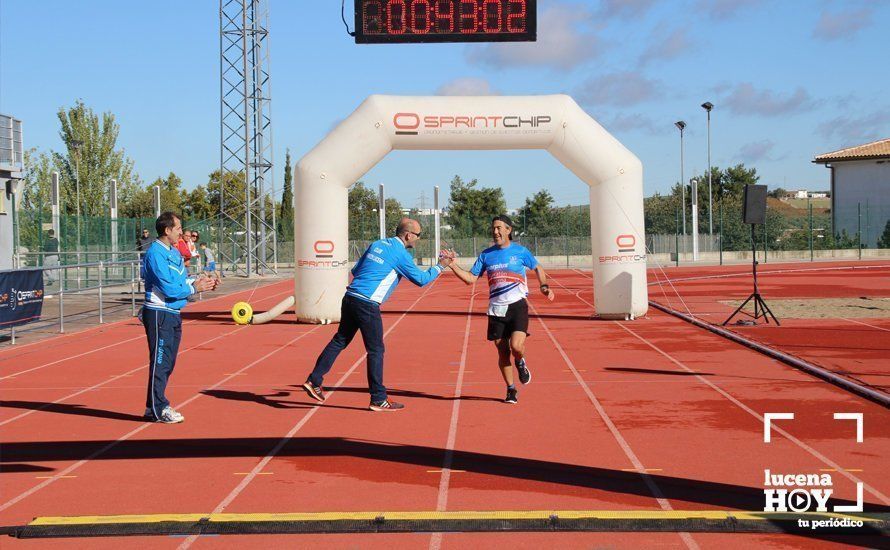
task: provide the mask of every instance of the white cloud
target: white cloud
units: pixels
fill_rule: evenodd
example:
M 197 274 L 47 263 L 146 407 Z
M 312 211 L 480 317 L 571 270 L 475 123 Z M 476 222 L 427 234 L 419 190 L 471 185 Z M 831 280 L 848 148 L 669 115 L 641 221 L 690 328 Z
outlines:
M 745 163 L 754 163 L 760 161 L 768 161 L 779 160 L 772 154 L 776 144 L 770 140 L 766 139 L 749 143 L 742 146 L 738 155 Z
M 829 41 L 835 41 L 845 39 L 850 39 L 864 28 L 871 24 L 872 20 L 872 11 L 864 8 L 856 11 L 847 11 L 831 13 L 826 11 L 822 12 L 813 32 L 813 36 L 818 39 Z
M 611 18 L 639 18 L 646 14 L 654 4 L 654 0 L 602 0 L 598 15 L 602 17 Z
M 767 116 L 796 113 L 811 110 L 817 106 L 817 102 L 811 98 L 808 92 L 799 86 L 791 95 L 785 95 L 769 90 L 758 90 L 750 83 L 741 83 L 732 88 L 730 94 L 721 102 L 727 105 L 728 109 L 737 114 L 749 114 Z
M 654 32 L 654 38 L 646 50 L 641 56 L 639 64 L 643 66 L 655 60 L 667 60 L 676 58 L 692 48 L 693 44 L 689 37 L 686 29 L 678 28 L 670 31 L 665 28 L 662 28 Z
M 885 108 L 856 118 L 845 116 L 840 116 L 822 123 L 817 129 L 818 133 L 827 139 L 839 138 L 841 146 L 853 146 L 876 140 L 890 137 L 888 130 L 890 126 L 890 109 Z
M 643 131 L 651 135 L 660 135 L 671 131 L 675 128 L 671 124 L 663 125 L 658 125 L 650 118 L 638 113 L 632 114 L 619 114 L 615 116 L 609 121 L 603 123 L 608 130 L 613 133 L 621 133 L 628 132 Z
M 609 74 L 589 79 L 581 85 L 576 94 L 580 102 L 590 105 L 605 105 L 628 106 L 634 105 L 655 99 L 659 96 L 658 91 L 662 87 L 659 82 L 646 78 L 639 73 L 627 71 Z
M 472 96 L 499 95 L 492 90 L 489 82 L 485 79 L 479 78 L 466 77 L 464 78 L 457 78 L 445 83 L 438 88 L 435 93 L 436 95 L 451 96 Z
M 599 55 L 603 47 L 601 42 L 595 34 L 579 29 L 578 23 L 589 23 L 591 19 L 591 12 L 582 6 L 557 4 L 550 7 L 538 15 L 537 42 L 504 42 L 470 46 L 466 52 L 467 63 L 480 64 L 496 68 L 539 66 L 562 70 L 569 70 Z
M 743 9 L 757 7 L 763 0 L 698 0 L 696 11 L 706 13 L 710 18 L 715 20 L 726 19 L 735 16 Z

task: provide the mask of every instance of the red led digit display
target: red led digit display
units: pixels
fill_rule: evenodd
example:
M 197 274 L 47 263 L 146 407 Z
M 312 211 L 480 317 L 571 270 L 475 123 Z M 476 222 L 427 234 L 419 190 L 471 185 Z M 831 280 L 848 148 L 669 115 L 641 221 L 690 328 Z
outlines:
M 536 41 L 536 0 L 355 0 L 355 41 L 360 44 L 377 43 L 471 42 Z

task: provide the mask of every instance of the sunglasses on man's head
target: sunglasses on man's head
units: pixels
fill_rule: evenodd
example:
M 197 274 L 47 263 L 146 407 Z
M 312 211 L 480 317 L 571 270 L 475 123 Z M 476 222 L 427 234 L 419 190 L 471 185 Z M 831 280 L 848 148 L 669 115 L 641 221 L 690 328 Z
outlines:
M 419 232 L 408 231 L 408 233 L 415 235 L 415 237 L 419 238 L 421 237 L 421 233 Z

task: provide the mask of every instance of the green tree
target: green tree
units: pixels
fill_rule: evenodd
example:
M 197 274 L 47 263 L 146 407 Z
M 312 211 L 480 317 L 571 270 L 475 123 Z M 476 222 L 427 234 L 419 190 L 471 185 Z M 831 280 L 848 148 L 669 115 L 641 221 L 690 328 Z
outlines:
M 218 213 L 218 205 L 214 205 L 210 202 L 207 190 L 204 186 L 199 185 L 185 196 L 182 208 L 183 210 L 183 215 L 193 220 L 208 220 L 216 217 Z
M 149 186 L 144 188 L 138 189 L 132 194 L 129 199 L 123 202 L 119 200 L 121 217 L 130 218 L 151 218 L 155 217 L 153 188 Z
M 526 197 L 524 206 L 520 208 L 517 214 L 517 219 L 513 220 L 516 225 L 521 229 L 521 233 L 526 236 L 541 236 L 552 235 L 552 231 L 557 220 L 557 217 L 553 208 L 554 200 L 551 194 L 546 190 L 540 190 L 531 197 Z
M 742 197 L 744 186 L 758 183 L 760 178 L 757 174 L 756 168 L 747 168 L 741 163 L 738 165 L 728 168 L 720 174 L 720 196 L 723 197 L 729 196 Z M 707 181 L 705 177 L 705 186 Z
M 51 175 L 55 168 L 51 154 L 40 152 L 35 148 L 24 151 L 24 185 L 21 209 L 27 211 L 43 214 L 51 211 Z
M 402 206 L 397 199 L 391 197 L 385 199 L 385 214 L 386 224 L 385 233 L 388 238 L 396 235 L 396 229 L 401 218 L 405 216 Z
M 663 196 L 658 193 L 650 197 L 644 198 L 644 216 L 645 230 L 647 234 L 673 234 L 678 230 L 677 221 L 677 214 L 679 211 L 681 201 L 679 191 L 679 183 L 670 195 Z
M 166 178 L 157 178 L 154 182 L 150 184 L 149 189 L 156 186 L 160 187 L 160 205 L 162 211 L 170 211 L 178 213 L 182 216 L 186 216 L 183 207 L 187 198 L 185 190 L 181 189 L 182 180 L 171 171 Z
M 466 183 L 457 175 L 451 180 L 448 219 L 455 237 L 464 237 L 479 236 L 487 234 L 489 225 L 492 218 L 507 211 L 502 188 L 477 188 L 478 181 L 474 179 Z
M 140 182 L 133 169 L 133 161 L 126 157 L 124 150 L 115 148 L 120 129 L 112 113 L 106 112 L 100 117 L 78 99 L 72 108 L 60 108 L 57 115 L 61 125 L 60 136 L 65 148 L 65 154 L 52 152 L 53 167 L 60 172 L 60 183 L 63 211 L 70 214 L 77 211 L 77 187 L 79 190 L 81 215 L 103 216 L 108 214 L 107 199 L 110 180 L 117 179 L 119 204 L 127 201 L 139 190 Z
M 222 184 L 225 190 L 225 198 L 227 202 L 224 206 L 227 215 L 240 222 L 245 218 L 245 190 L 246 184 L 243 172 L 234 173 L 230 172 L 226 172 L 225 180 Z M 215 170 L 209 174 L 207 188 L 208 201 L 213 207 L 215 215 L 219 215 L 221 202 L 221 178 L 219 170 Z
M 882 234 L 877 243 L 878 248 L 890 248 L 890 220 L 888 220 L 886 224 Z
M 349 228 L 349 240 L 367 240 L 376 239 L 378 234 L 378 219 L 376 211 L 378 204 L 377 196 L 374 191 L 366 187 L 363 182 L 358 181 L 349 189 L 348 196 Z
M 291 158 L 289 148 L 286 152 L 283 189 L 278 219 L 279 236 L 288 236 L 293 235 L 293 225 L 294 217 L 293 196 L 292 179 Z

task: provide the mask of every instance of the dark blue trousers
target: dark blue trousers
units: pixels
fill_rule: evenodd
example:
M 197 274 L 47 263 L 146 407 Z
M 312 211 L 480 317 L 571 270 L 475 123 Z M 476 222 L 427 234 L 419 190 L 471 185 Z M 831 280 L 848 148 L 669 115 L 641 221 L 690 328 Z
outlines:
M 357 331 L 361 331 L 367 355 L 367 377 L 372 402 L 380 402 L 387 398 L 386 388 L 383 384 L 383 359 L 384 355 L 383 328 L 379 304 L 364 300 L 345 294 L 341 306 L 341 319 L 337 332 L 318 357 L 314 369 L 308 379 L 315 386 L 322 386 L 323 378 L 330 370 L 339 354 L 349 345 Z
M 159 418 L 163 409 L 170 404 L 164 393 L 175 365 L 181 338 L 181 315 L 170 312 L 150 309 L 146 307 L 142 312 L 142 319 L 148 342 L 150 359 L 149 374 L 146 403 L 146 414 Z

